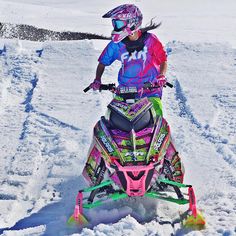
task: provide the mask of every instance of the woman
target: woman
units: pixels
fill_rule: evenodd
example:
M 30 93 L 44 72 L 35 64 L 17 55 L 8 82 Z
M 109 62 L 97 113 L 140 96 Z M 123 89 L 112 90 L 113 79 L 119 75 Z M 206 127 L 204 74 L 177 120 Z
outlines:
M 103 17 L 112 19 L 112 24 L 114 29 L 112 32 L 112 40 L 103 51 L 98 60 L 99 62 L 96 72 L 96 77 L 89 87 L 97 91 L 100 88 L 101 80 L 105 67 L 111 65 L 116 60 L 121 61 L 121 67 L 119 71 L 118 78 L 119 86 L 136 87 L 140 90 L 139 97 L 148 97 L 152 103 L 158 115 L 162 115 L 162 104 L 161 106 L 162 88 L 166 84 L 167 58 L 166 53 L 161 43 L 155 35 L 148 32 L 148 30 L 154 29 L 160 26 L 160 24 L 156 25 L 151 23 L 148 27 L 142 28 L 141 27 L 143 17 L 141 12 L 138 7 L 132 4 L 124 4 L 113 9 L 106 13 Z M 179 182 L 183 182 L 183 173 L 180 159 L 172 143 L 171 143 L 167 153 L 167 158 L 172 165 L 174 180 Z M 150 90 L 142 90 L 145 83 L 149 83 L 160 86 L 160 89 Z
M 103 51 L 99 58 L 99 62 L 96 73 L 96 78 L 90 86 L 95 90 L 99 89 L 101 82 L 101 78 L 104 71 L 105 67 L 111 65 L 116 60 L 121 61 L 122 66 L 121 66 L 118 77 L 119 86 L 134 86 L 138 88 L 143 87 L 144 83 L 150 82 L 159 85 L 161 88 L 152 92 L 148 91 L 148 90 L 141 95 L 149 97 L 153 104 L 158 114 L 162 115 L 161 103 L 160 99 L 162 95 L 162 88 L 166 82 L 165 75 L 167 68 L 167 60 L 165 52 L 162 45 L 155 35 L 147 32 L 148 30 L 157 28 L 160 25 L 152 24 L 148 27 L 140 29 L 142 22 L 142 13 L 135 5 L 129 4 L 124 4 L 110 11 L 103 16 L 105 18 L 111 18 L 114 29 L 112 32 L 112 40 Z

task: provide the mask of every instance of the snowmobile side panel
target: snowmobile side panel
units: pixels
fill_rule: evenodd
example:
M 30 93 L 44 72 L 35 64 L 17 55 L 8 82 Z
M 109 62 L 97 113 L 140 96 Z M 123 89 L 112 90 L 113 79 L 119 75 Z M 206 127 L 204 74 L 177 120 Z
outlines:
M 153 139 L 151 144 L 149 150 L 147 158 L 147 163 L 149 162 L 151 157 L 154 157 L 155 161 L 161 161 L 166 153 L 166 151 L 171 141 L 170 134 L 170 130 L 169 126 L 163 117 L 159 117 L 157 123 L 153 136 Z
M 101 157 L 102 155 L 100 151 L 98 150 L 96 145 L 95 144 L 91 151 L 89 155 L 83 171 L 82 173 L 85 179 L 88 181 L 90 186 L 96 184 L 99 173 L 102 167 L 102 161 Z
M 190 202 L 186 199 L 180 199 L 171 197 L 163 196 L 162 194 L 155 192 L 149 192 L 145 194 L 146 197 L 155 198 L 171 202 L 176 203 L 180 205 L 184 205 L 189 203 Z
M 121 159 L 122 162 L 122 158 L 118 150 L 118 148 L 115 142 L 112 138 L 110 133 L 106 127 L 105 123 L 104 122 L 102 118 L 97 124 L 95 127 L 94 132 L 95 139 L 97 140 L 100 146 L 104 151 L 106 155 L 103 156 L 106 162 L 106 165 L 112 163 L 112 161 L 110 157 L 115 157 Z

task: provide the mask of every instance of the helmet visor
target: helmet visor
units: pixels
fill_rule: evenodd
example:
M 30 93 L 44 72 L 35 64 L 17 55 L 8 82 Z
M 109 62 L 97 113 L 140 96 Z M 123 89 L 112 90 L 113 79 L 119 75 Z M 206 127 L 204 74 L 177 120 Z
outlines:
M 127 26 L 127 21 L 123 20 L 112 19 L 112 24 L 115 31 L 121 31 L 123 29 Z

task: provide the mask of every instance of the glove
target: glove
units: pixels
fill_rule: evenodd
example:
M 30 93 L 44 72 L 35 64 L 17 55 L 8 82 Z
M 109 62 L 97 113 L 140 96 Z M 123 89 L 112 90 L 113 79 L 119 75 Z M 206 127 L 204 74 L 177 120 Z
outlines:
M 94 90 L 99 90 L 101 85 L 101 81 L 100 81 L 96 79 L 89 85 L 91 86 L 88 86 Z
M 157 86 L 161 87 L 165 86 L 167 82 L 166 79 L 165 75 L 159 75 L 156 79 L 155 83 L 154 81 L 155 86 Z

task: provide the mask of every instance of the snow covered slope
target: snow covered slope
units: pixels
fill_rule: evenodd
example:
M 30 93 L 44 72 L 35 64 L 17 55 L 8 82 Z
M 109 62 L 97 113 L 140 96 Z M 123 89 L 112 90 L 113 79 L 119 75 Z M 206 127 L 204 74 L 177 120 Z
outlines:
M 2 233 L 7 236 L 9 232 L 35 227 L 35 232 L 42 232 L 48 235 L 63 235 L 71 231 L 65 225 L 66 220 L 72 210 L 76 190 L 84 186 L 84 182 L 80 176 L 92 136 L 92 128 L 95 122 L 105 111 L 106 105 L 111 98 L 109 94 L 103 94 L 93 93 L 85 94 L 81 91 L 89 82 L 93 76 L 96 65 L 96 59 L 100 51 L 102 41 L 56 42 L 47 43 L 43 45 L 27 42 L 20 44 L 9 40 L 6 44 L 6 53 L 0 57 L 1 67 L 1 124 L 1 177 L 0 208 Z M 213 44 L 195 44 L 176 42 L 172 42 L 167 45 L 172 51 L 169 57 L 170 67 L 168 77 L 175 85 L 175 89 L 166 89 L 163 101 L 165 109 L 165 116 L 170 123 L 175 141 L 186 167 L 186 182 L 192 183 L 195 187 L 199 202 L 199 207 L 203 210 L 208 222 L 207 229 L 201 232 L 205 235 L 226 233 L 233 235 L 235 231 L 236 219 L 235 176 L 236 163 L 235 126 L 236 83 L 233 76 L 235 72 L 235 52 L 229 45 Z M 183 233 L 177 226 L 173 227 L 169 224 L 162 226 L 160 222 L 171 218 L 172 204 L 160 203 L 155 207 L 161 209 L 163 219 L 156 219 L 143 225 L 138 223 L 133 217 L 127 217 L 118 221 L 121 217 L 132 213 L 131 205 L 120 205 L 122 212 L 113 211 L 116 209 L 101 209 L 97 216 L 97 222 L 109 222 L 109 218 L 119 222 L 113 225 L 98 225 L 92 230 L 84 229 L 81 235 L 104 233 L 108 235 L 132 235 L 136 232 L 140 235 L 152 234 L 163 235 Z M 104 75 L 109 83 L 116 76 L 117 68 L 114 64 Z M 35 51 L 39 49 L 43 49 L 41 57 Z M 101 216 L 104 211 L 108 214 L 105 218 Z M 177 213 L 177 209 L 173 205 L 173 212 Z M 24 234 L 27 230 L 17 232 Z
M 25 50 L 14 43 L 6 46 L 7 52 L 1 58 L 2 68 L 4 68 L 1 90 L 2 94 L 1 133 L 2 146 L 1 151 L 4 156 L 5 161 L 1 162 L 2 176 L 1 199 L 5 202 L 0 206 L 4 206 L 1 227 L 10 226 L 30 213 L 31 214 L 59 197 L 53 186 L 59 184 L 60 186 L 61 179 L 66 180 L 68 175 L 74 177 L 80 174 L 85 158 L 89 138 L 92 131 L 88 129 L 93 125 L 93 119 L 88 119 L 91 114 L 87 114 L 87 124 L 81 112 L 85 115 L 89 103 L 91 103 L 91 109 L 95 112 L 100 110 L 98 104 L 81 97 L 82 82 L 81 78 L 86 81 L 89 69 L 93 70 L 84 62 L 95 60 L 94 53 L 89 43 L 83 42 L 70 48 L 69 42 L 66 47 L 59 43 L 53 46 L 45 45 L 43 62 L 36 53 L 37 45 L 34 50 Z M 77 60 L 78 54 L 83 54 L 84 60 Z M 30 44 L 26 43 L 25 47 L 29 48 Z M 85 51 L 90 50 L 90 54 Z M 74 61 L 72 59 L 74 53 Z
M 197 195 L 199 208 L 203 210 L 207 221 L 207 228 L 199 232 L 181 230 L 179 224 L 171 224 L 171 220 L 178 214 L 178 209 L 175 205 L 155 201 L 121 202 L 115 206 L 111 205 L 96 210 L 91 213 L 95 218 L 92 229 L 71 229 L 66 226 L 66 221 L 73 210 L 73 205 L 77 190 L 85 185 L 81 175 L 92 136 L 93 124 L 105 113 L 106 107 L 112 96 L 108 93 L 83 93 L 83 89 L 94 77 L 98 56 L 107 42 L 99 40 L 88 41 L 32 43 L 28 41 L 0 40 L 0 198 L 0 235 L 118 235 L 225 235 L 236 235 L 236 80 L 236 64 L 235 37 L 235 4 L 233 0 L 219 1 L 204 1 L 182 0 L 174 5 L 172 1 L 127 1 L 135 3 L 143 9 L 145 16 L 145 23 L 155 15 L 159 15 L 164 25 L 156 31 L 170 52 L 168 78 L 174 85 L 173 89 L 165 89 L 163 99 L 164 115 L 170 124 L 174 139 L 185 165 L 186 173 L 185 182 L 193 184 Z M 24 23 L 57 30 L 78 30 L 84 32 L 110 34 L 110 22 L 100 18 L 101 14 L 124 1 L 92 1 L 92 5 L 80 0 L 44 0 L 0 0 L 0 21 L 14 23 Z M 104 82 L 115 82 L 119 65 L 116 63 L 107 69 L 104 75 Z

